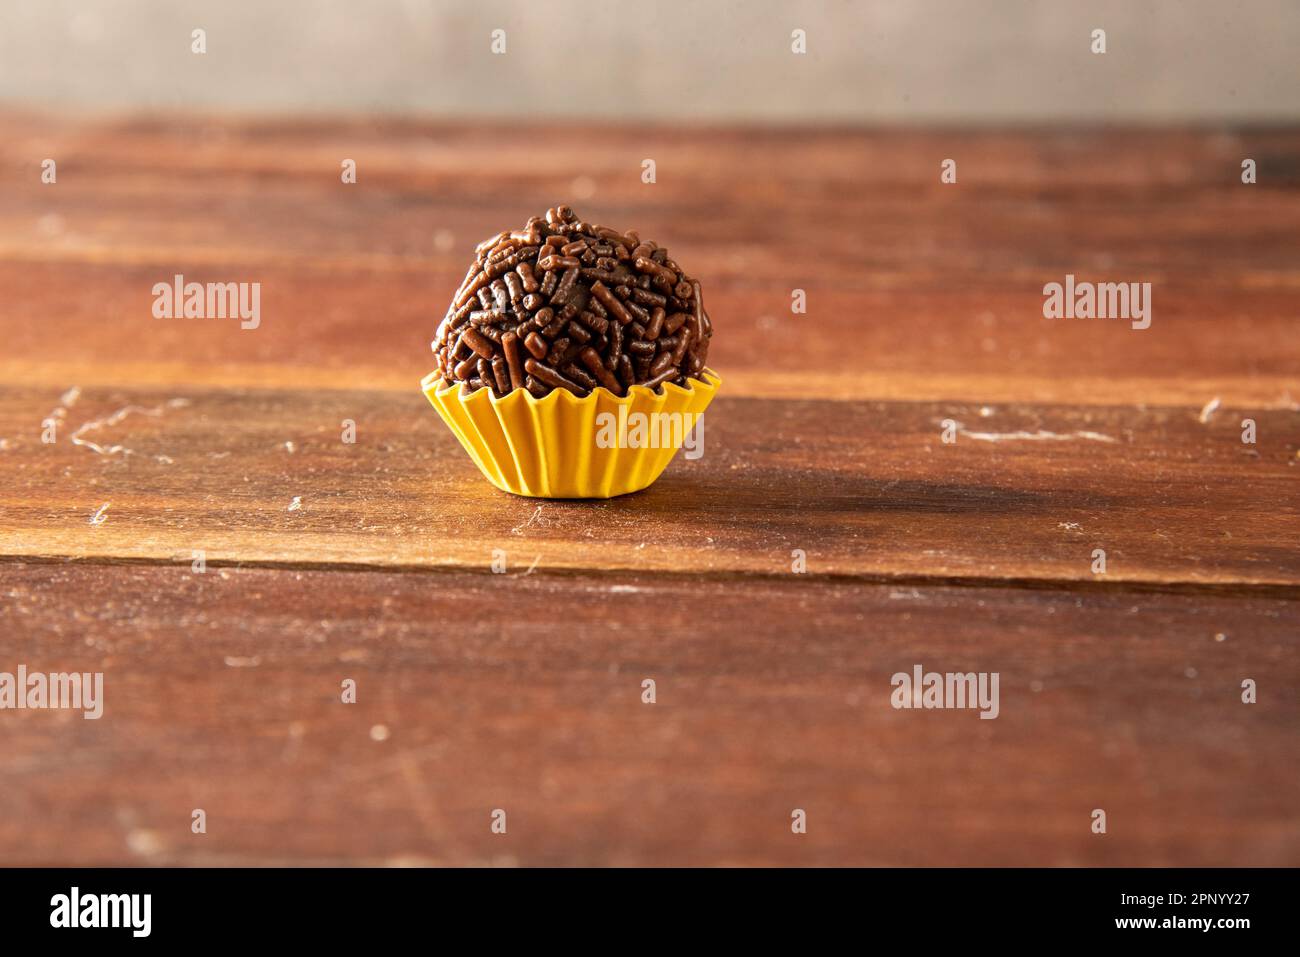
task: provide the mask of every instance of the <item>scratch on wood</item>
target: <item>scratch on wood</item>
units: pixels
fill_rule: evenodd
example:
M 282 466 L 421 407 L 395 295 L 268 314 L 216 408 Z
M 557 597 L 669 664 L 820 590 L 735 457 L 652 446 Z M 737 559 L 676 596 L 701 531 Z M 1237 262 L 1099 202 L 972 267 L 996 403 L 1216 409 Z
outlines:
M 532 525 L 534 521 L 538 518 L 542 510 L 542 506 L 538 505 L 531 517 L 525 522 L 511 529 L 511 534 L 520 534 L 522 530 Z
M 1198 421 L 1202 424 L 1207 424 L 1216 411 L 1220 408 L 1221 401 L 1219 397 L 1215 396 L 1204 405 L 1199 414 Z
M 294 511 L 302 509 L 302 500 L 301 496 L 294 496 L 287 509 L 289 511 Z
M 105 503 L 89 518 L 89 524 L 93 526 L 102 525 L 107 519 L 106 513 L 110 506 L 110 503 Z
M 86 448 L 98 454 L 110 456 L 120 454 L 124 456 L 135 454 L 133 450 L 119 444 L 105 446 L 82 437 L 84 433 L 114 426 L 131 414 L 137 414 L 153 417 L 160 417 L 169 409 L 187 407 L 190 403 L 188 399 L 174 398 L 159 406 L 149 408 L 131 404 L 119 409 L 105 417 L 83 423 L 71 434 L 70 439 L 72 443 Z M 165 460 L 164 464 L 169 464 L 171 460 L 164 456 L 154 456 L 160 461 Z
M 958 433 L 974 440 L 991 442 L 1024 440 L 1029 441 L 1067 441 L 1077 439 L 1110 443 L 1116 443 L 1118 440 L 1111 436 L 1093 431 L 1079 430 L 1066 433 L 1058 433 L 1040 429 L 1034 432 L 1024 431 L 1005 432 L 1001 433 L 968 431 L 958 422 Z
M 69 410 L 77 403 L 81 393 L 79 387 L 72 386 L 61 395 L 58 406 L 54 408 L 46 418 L 46 422 L 53 420 L 59 423 L 65 419 Z

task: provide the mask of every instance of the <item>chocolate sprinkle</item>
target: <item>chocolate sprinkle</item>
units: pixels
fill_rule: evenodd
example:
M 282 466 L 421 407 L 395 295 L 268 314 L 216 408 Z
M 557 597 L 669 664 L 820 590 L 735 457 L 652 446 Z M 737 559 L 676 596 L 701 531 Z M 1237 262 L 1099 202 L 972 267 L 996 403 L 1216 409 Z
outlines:
M 632 384 L 656 389 L 666 381 L 685 386 L 689 378 L 702 379 L 712 330 L 699 283 L 681 270 L 664 249 L 632 232 L 623 233 L 582 221 L 568 206 L 559 206 L 529 220 L 524 229 L 501 233 L 477 246 L 476 260 L 457 291 L 432 343 L 439 373 L 446 381 L 467 383 L 471 389 L 487 388 L 499 397 L 521 388 L 540 398 L 559 388 L 583 397 L 599 386 L 621 397 Z

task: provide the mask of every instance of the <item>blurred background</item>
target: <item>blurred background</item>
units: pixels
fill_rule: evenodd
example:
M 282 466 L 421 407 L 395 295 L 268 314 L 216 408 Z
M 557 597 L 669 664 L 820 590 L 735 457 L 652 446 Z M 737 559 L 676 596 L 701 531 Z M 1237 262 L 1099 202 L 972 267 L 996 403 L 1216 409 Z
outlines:
M 1300 113 L 1300 4 L 1293 0 L 1102 0 L 1098 2 L 899 0 L 836 2 L 650 0 L 642 3 L 527 3 L 520 0 L 444 3 L 421 0 L 277 0 L 112 0 L 7 0 L 0 8 L 0 103 L 91 109 L 292 113 L 382 113 L 469 117 L 597 117 L 612 120 L 726 120 L 785 123 L 1150 121 L 1288 122 Z M 192 56 L 189 36 L 196 27 L 207 31 L 207 55 Z M 807 55 L 791 56 L 790 35 L 797 28 L 807 32 Z M 1106 56 L 1089 51 L 1095 28 L 1106 30 Z M 490 52 L 491 32 L 505 30 L 506 55 Z

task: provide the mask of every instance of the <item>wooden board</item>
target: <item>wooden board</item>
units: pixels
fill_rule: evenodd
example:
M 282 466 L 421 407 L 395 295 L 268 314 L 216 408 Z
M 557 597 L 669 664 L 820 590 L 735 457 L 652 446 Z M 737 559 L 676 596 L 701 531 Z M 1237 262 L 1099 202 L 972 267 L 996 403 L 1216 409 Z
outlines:
M 1300 279 L 1300 134 L 1279 130 L 768 131 L 455 124 L 60 118 L 3 113 L 0 129 L 0 669 L 104 671 L 106 716 L 0 711 L 0 863 L 893 864 L 1295 865 L 1300 862 L 1296 637 L 1300 617 L 1300 340 L 1293 334 Z M 702 277 L 718 333 L 710 359 L 725 379 L 698 462 L 679 458 L 648 492 L 605 503 L 510 498 L 485 483 L 419 392 L 434 326 L 476 240 L 566 200 L 592 219 L 641 228 Z M 1000 717 L 892 709 L 890 676 L 916 666 L 1000 673 Z M 1153 325 L 1042 318 L 1042 286 L 1065 277 L 1153 282 Z M 152 285 L 177 273 L 196 280 L 262 282 L 262 325 L 152 318 Z M 1258 160 L 1260 183 L 1239 183 L 1243 156 Z M 958 184 L 939 184 L 939 162 L 958 159 Z M 790 834 L 791 809 L 808 810 L 808 834 Z M 508 810 L 508 835 L 491 835 L 489 813 Z M 357 185 L 339 182 L 341 159 L 357 159 Z M 58 159 L 58 183 L 39 182 L 43 158 Z M 190 834 L 195 807 L 209 812 L 208 834 Z M 640 183 L 644 157 L 657 159 L 658 182 Z M 358 680 L 357 704 L 338 700 L 346 677 Z M 1089 830 L 1096 807 L 1108 810 L 1108 834 Z M 1241 703 L 1242 680 L 1258 682 L 1258 704 Z M 807 292 L 808 314 L 791 314 L 793 290 Z M 657 703 L 641 703 L 643 679 L 657 681 Z
M 1295 409 L 1300 345 L 1293 333 L 1300 250 L 1300 148 L 1294 135 L 1275 131 L 854 132 L 805 130 L 773 131 L 347 123 L 95 122 L 8 115 L 0 151 L 6 175 L 0 211 L 0 287 L 8 291 L 3 381 L 311 386 L 406 389 L 432 368 L 428 342 L 476 241 L 563 200 L 597 221 L 635 225 L 707 280 L 705 293 L 723 328 L 710 355 L 734 395 L 800 395 L 813 368 L 823 385 L 844 397 L 1195 405 L 1212 400 Z M 199 281 L 261 281 L 264 324 L 240 333 L 220 324 L 152 319 L 150 287 L 178 272 Z M 1042 286 L 1070 273 L 1100 281 L 1152 281 L 1155 316 L 1151 329 L 1136 332 L 1123 323 L 1042 319 Z M 1240 183 L 1240 160 L 1249 155 L 1259 163 L 1259 185 Z M 958 160 L 958 184 L 938 182 L 944 158 Z M 58 183 L 42 185 L 40 161 L 58 160 Z M 340 183 L 342 159 L 358 162 L 357 184 Z M 808 314 L 791 315 L 793 289 L 807 292 Z M 640 182 L 644 157 L 656 159 L 657 183 Z
M 217 391 L 207 388 L 160 391 L 85 389 L 68 412 L 62 441 L 43 445 L 39 425 L 61 398 L 52 391 L 0 389 L 0 435 L 11 436 L 3 461 L 9 471 L 0 546 L 10 555 L 187 562 L 197 548 L 212 562 L 361 567 L 487 566 L 500 548 L 547 569 L 650 569 L 681 574 L 789 575 L 796 548 L 805 552 L 810 573 L 872 579 L 991 580 L 1294 589 L 1300 582 L 1300 552 L 1279 532 L 1297 527 L 1298 441 L 1294 412 L 1255 412 L 1260 441 L 1242 445 L 1238 410 L 1225 409 L 1203 424 L 1191 410 L 1028 405 L 984 409 L 964 403 L 900 403 L 719 398 L 707 417 L 702 458 L 678 457 L 661 480 L 643 494 L 596 504 L 510 497 L 487 485 L 418 389 L 404 393 L 345 391 Z M 952 444 L 942 442 L 944 419 L 960 424 Z M 1094 549 L 1106 551 L 1106 575 L 1094 574 Z M 356 444 L 343 443 L 344 420 L 356 422 Z
M 93 862 L 244 864 L 282 862 L 601 864 L 1290 864 L 1300 852 L 1295 819 L 1295 726 L 1300 714 L 1292 600 L 839 583 L 806 579 L 702 581 L 646 574 L 307 571 L 7 564 L 0 567 L 1 627 L 23 633 L 29 666 L 53 671 L 93 663 L 105 673 L 106 716 L 95 722 L 57 712 L 8 712 L 0 773 L 24 784 L 0 793 L 0 841 L 7 863 Z M 915 665 L 1000 673 L 1000 716 L 982 721 L 974 711 L 899 711 L 890 706 L 891 676 Z M 1240 703 L 1240 681 L 1253 676 L 1261 685 L 1258 705 Z M 189 833 L 192 809 L 207 811 L 208 834 Z M 1092 809 L 1108 811 L 1108 834 L 1090 832 Z M 493 809 L 507 810 L 507 834 L 488 832 Z M 807 835 L 790 833 L 792 809 L 808 812 Z M 340 703 L 343 679 L 357 681 L 357 703 Z M 656 703 L 641 703 L 644 679 L 656 681 Z

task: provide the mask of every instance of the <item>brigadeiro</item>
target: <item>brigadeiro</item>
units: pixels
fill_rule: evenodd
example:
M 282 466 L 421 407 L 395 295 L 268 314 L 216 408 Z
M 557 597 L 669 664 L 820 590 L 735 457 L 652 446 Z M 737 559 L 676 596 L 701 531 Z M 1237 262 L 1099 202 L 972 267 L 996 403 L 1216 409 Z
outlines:
M 699 284 L 661 247 L 631 230 L 623 232 L 584 221 L 563 204 L 527 221 L 524 229 L 500 233 L 478 245 L 475 258 L 437 330 L 433 346 L 439 376 L 447 383 L 465 383 L 470 391 L 486 389 L 500 399 L 521 388 L 539 399 L 560 388 L 582 398 L 602 388 L 619 397 L 638 385 L 657 391 L 665 382 L 685 387 L 690 379 L 703 382 L 712 327 Z
M 706 364 L 712 329 L 699 284 L 660 247 L 631 231 L 623 232 L 582 221 L 568 206 L 557 206 L 514 232 L 501 232 L 477 246 L 475 259 L 438 327 L 433 346 L 437 367 L 421 382 L 425 395 L 487 479 L 500 489 L 520 495 L 559 498 L 608 498 L 641 490 L 655 482 L 681 447 L 702 452 L 704 414 L 722 381 Z

